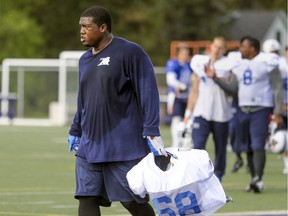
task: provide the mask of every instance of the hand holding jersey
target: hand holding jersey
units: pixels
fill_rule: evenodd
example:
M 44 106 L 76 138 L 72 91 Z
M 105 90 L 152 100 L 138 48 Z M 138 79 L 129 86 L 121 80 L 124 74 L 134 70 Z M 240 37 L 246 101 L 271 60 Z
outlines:
M 69 149 L 68 148 L 69 152 L 70 152 L 74 150 L 77 151 L 78 149 L 79 144 L 80 140 L 80 137 L 72 136 L 74 135 L 69 135 L 68 139 Z
M 165 150 L 163 142 L 161 136 L 157 136 L 153 137 L 149 136 L 147 138 L 147 143 L 152 153 L 156 156 L 158 156 L 163 155 L 167 157 L 168 156 L 166 151 Z

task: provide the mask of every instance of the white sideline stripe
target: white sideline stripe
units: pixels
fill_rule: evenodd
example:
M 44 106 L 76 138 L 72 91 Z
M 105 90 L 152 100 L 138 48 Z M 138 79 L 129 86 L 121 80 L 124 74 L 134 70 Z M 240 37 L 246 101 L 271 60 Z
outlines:
M 70 216 L 72 215 L 56 214 L 38 214 L 32 213 L 16 212 L 0 212 L 0 215 L 9 216 L 13 216 L 11 215 L 16 216 Z M 130 216 L 126 214 L 123 214 L 119 215 L 121 214 L 113 215 L 109 215 L 111 214 L 107 215 L 108 216 Z
M 227 213 L 215 214 L 215 216 L 221 215 L 226 216 L 260 216 L 264 214 L 265 216 L 268 215 L 272 216 L 274 215 L 278 215 L 280 214 L 284 216 L 287 215 L 287 211 L 283 211 L 284 212 L 250 212 L 232 213 Z M 0 215 L 11 216 L 9 215 L 20 216 L 69 216 L 71 215 L 55 214 L 35 214 L 19 212 L 0 212 Z M 128 216 L 130 215 L 124 214 L 110 215 L 110 214 L 106 216 Z
M 216 213 L 215 216 L 221 216 L 219 215 L 228 216 L 246 216 L 244 215 L 249 216 L 263 216 L 263 215 L 267 216 L 265 215 L 269 216 L 267 215 L 273 216 L 278 215 L 285 216 L 287 215 L 287 211 L 283 210 L 281 211 L 271 211 L 263 212 L 265 211 L 259 212 L 243 212 L 227 213 Z
M 68 209 L 73 208 L 78 208 L 78 205 L 56 205 L 52 206 L 52 208 L 57 209 L 67 209 L 70 208 Z

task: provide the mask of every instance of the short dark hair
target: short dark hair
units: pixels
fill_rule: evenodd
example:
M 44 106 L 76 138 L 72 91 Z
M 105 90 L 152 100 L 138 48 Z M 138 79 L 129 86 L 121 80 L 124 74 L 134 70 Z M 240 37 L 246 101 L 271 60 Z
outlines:
M 245 40 L 249 41 L 249 44 L 253 47 L 254 47 L 257 54 L 260 52 L 260 41 L 257 39 L 250 36 L 245 36 L 241 38 L 240 43 L 242 44 L 244 40 L 245 42 Z
M 81 15 L 81 17 L 91 17 L 93 18 L 93 22 L 99 26 L 100 26 L 105 23 L 107 25 L 107 29 L 111 34 L 112 29 L 111 18 L 111 16 L 108 10 L 107 11 L 104 7 L 98 6 L 92 6 L 94 7 L 87 8 Z

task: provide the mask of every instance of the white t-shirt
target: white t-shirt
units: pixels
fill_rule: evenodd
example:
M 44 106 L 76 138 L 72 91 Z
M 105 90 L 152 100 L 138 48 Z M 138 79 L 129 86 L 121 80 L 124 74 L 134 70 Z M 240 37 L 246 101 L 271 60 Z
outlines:
M 214 167 L 209 157 L 208 153 L 204 150 L 199 150 L 193 149 L 185 151 L 178 151 L 176 147 L 166 149 L 178 157 L 178 159 L 171 158 L 172 166 L 167 171 L 163 171 L 154 163 L 154 156 L 151 152 L 127 173 L 127 178 L 130 188 L 134 193 L 143 197 L 148 193 L 158 214 L 161 215 L 211 215 L 226 203 L 226 196 L 221 184 L 218 179 L 213 173 L 214 171 Z
M 232 117 L 232 113 L 231 106 L 228 99 L 228 95 L 218 86 L 211 78 L 207 76 L 204 70 L 205 65 L 209 64 L 210 57 L 206 55 L 194 55 L 191 61 L 191 66 L 193 70 L 197 75 L 199 79 L 199 91 L 198 98 L 195 105 L 193 112 L 193 117 L 201 116 L 205 119 L 209 121 L 225 122 L 229 121 Z M 213 66 L 215 70 L 217 77 L 228 79 L 232 68 L 235 64 L 232 60 L 224 56 L 216 61 Z
M 238 92 L 239 106 L 255 106 L 272 107 L 274 106 L 273 91 L 269 78 L 269 74 L 274 68 L 279 66 L 279 58 L 277 54 L 271 53 L 260 53 L 251 60 L 247 59 L 242 59 L 240 62 L 232 71 L 236 76 L 238 81 L 238 88 L 239 86 Z

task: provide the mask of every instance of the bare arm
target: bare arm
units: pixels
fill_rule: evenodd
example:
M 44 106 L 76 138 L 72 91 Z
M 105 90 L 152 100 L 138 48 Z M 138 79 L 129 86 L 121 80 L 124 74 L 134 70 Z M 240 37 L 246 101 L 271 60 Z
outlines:
M 273 89 L 274 97 L 274 121 L 278 124 L 276 125 L 281 126 L 283 123 L 283 119 L 281 115 L 282 111 L 282 85 L 278 83 L 282 83 L 282 80 L 279 68 L 277 67 L 276 66 L 269 74 L 269 78 Z
M 238 91 L 238 84 L 237 79 L 233 73 L 231 73 L 230 76 L 230 80 L 227 82 L 226 80 L 216 77 L 213 79 L 215 83 L 216 83 L 228 94 L 234 96 L 236 96 Z
M 274 113 L 277 114 L 281 114 L 282 110 L 282 84 L 281 86 L 282 80 L 281 75 L 279 70 L 278 67 L 274 69 L 269 73 L 269 78 L 273 89 L 274 97 Z
M 185 113 L 184 120 L 183 120 L 185 124 L 188 122 L 191 116 L 195 105 L 198 97 L 199 91 L 199 78 L 194 72 L 192 75 L 192 84 L 193 82 L 192 88 L 189 94 L 188 99 L 187 105 Z
M 231 71 L 230 74 L 229 81 L 224 79 L 225 78 L 217 77 L 215 71 L 215 70 L 210 68 L 206 68 L 206 72 L 207 76 L 213 79 L 215 83 L 219 85 L 219 87 L 223 89 L 226 93 L 232 96 L 237 96 L 238 88 L 238 83 L 237 79 L 233 73 Z

